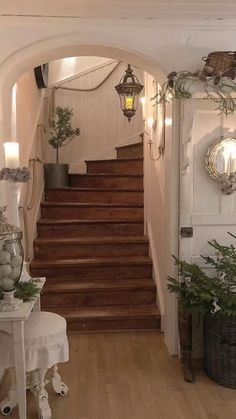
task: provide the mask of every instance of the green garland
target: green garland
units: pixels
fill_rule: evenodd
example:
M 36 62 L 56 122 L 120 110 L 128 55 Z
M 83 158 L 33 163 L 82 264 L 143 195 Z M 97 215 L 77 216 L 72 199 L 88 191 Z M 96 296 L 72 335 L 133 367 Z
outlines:
M 207 74 L 200 70 L 193 73 L 188 71 L 172 72 L 168 75 L 165 83 L 163 84 L 161 89 L 151 100 L 155 100 L 156 104 L 169 102 L 175 99 L 188 99 L 192 98 L 192 87 L 197 83 L 201 82 L 206 94 L 205 99 L 211 99 L 216 105 L 216 110 L 218 110 L 220 114 L 231 115 L 236 111 L 236 100 L 235 96 L 236 92 L 236 82 L 230 78 L 225 76 L 224 73 L 220 75 Z
M 15 297 L 20 299 L 24 301 L 25 302 L 30 301 L 37 298 L 40 292 L 40 288 L 38 285 L 40 281 L 41 280 L 35 279 L 31 279 L 27 282 L 19 282 L 16 287 L 15 296 Z M 3 299 L 3 295 L 1 291 L 0 292 L 0 299 Z
M 220 315 L 230 317 L 236 316 L 236 246 L 232 244 L 229 246 L 219 244 L 216 240 L 208 242 L 215 250 L 217 257 L 201 256 L 209 267 L 214 268 L 212 275 L 208 276 L 197 264 L 191 264 L 174 257 L 175 263 L 178 267 L 180 277 L 180 281 L 172 277 L 168 277 L 169 283 L 167 287 L 169 291 L 178 295 L 181 305 L 185 311 L 192 311 L 196 308 L 198 311 L 219 313 Z M 236 237 L 229 233 L 234 239 Z

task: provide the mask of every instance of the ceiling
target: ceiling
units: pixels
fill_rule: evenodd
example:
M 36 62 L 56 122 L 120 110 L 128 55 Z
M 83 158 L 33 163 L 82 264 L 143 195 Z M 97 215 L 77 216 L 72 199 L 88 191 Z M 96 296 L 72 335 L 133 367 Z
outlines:
M 144 0 L 65 0 L 40 0 L 36 1 L 28 0 L 0 0 L 0 15 L 25 16 L 41 16 L 81 18 L 93 18 L 146 19 L 168 18 L 175 19 L 191 18 L 204 20 L 209 19 L 224 19 L 236 17 L 236 2 L 232 0 L 198 0 Z

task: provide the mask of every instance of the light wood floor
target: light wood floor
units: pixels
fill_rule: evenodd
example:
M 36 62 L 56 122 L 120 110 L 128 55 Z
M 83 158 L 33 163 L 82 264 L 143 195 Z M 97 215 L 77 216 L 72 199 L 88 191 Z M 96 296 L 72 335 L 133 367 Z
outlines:
M 70 362 L 61 366 L 60 370 L 64 381 L 70 386 L 70 391 L 67 397 L 63 398 L 53 393 L 50 388 L 49 393 L 54 419 L 175 419 L 236 419 L 236 390 L 227 389 L 216 384 L 206 377 L 205 373 L 201 370 L 197 371 L 197 380 L 195 384 L 189 384 L 184 381 L 181 374 L 179 360 L 168 355 L 163 340 L 163 336 L 156 332 L 123 333 L 77 334 L 71 334 L 69 338 L 70 342 Z M 28 394 L 28 419 L 36 419 L 37 415 L 31 394 Z M 10 416 L 15 419 L 19 417 L 16 412 Z M 5 386 L 2 385 L 0 397 L 5 391 Z

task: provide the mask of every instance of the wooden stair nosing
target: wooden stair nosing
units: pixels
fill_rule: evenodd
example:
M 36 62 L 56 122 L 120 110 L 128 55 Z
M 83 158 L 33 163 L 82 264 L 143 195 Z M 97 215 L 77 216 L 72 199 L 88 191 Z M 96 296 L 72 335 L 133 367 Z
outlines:
M 97 172 L 99 173 L 71 173 L 70 172 L 69 177 L 72 176 L 90 177 L 119 177 L 123 178 L 124 177 L 138 178 L 142 178 L 145 176 L 142 174 L 129 174 L 111 173 L 103 173 Z
M 74 238 L 75 237 L 69 238 L 36 238 L 34 242 L 35 245 L 54 244 L 110 244 L 114 244 L 112 243 L 119 244 L 147 244 L 149 241 L 147 237 L 143 236 L 137 236 L 90 236 Z
M 60 207 L 74 207 L 87 208 L 85 207 L 92 208 L 142 208 L 145 206 L 142 204 L 133 204 L 107 203 L 86 203 L 68 202 L 48 201 L 44 201 L 41 205 L 41 207 L 51 207 L 55 206 Z
M 53 224 L 59 225 L 82 224 L 82 225 L 89 224 L 139 224 L 143 224 L 143 220 L 123 219 L 60 219 L 40 218 L 42 219 L 38 220 L 37 224 L 42 225 L 55 225 Z
M 136 305 L 131 307 L 129 306 L 101 306 L 97 307 L 95 306 L 87 308 L 78 308 L 73 310 L 73 312 L 68 308 L 63 308 L 58 311 L 63 312 L 64 317 L 71 320 L 84 319 L 95 319 L 104 318 L 108 319 L 127 318 L 155 318 L 160 317 L 160 313 L 158 307 L 153 304 L 148 305 Z
M 127 144 L 129 145 L 119 146 L 115 147 L 116 150 L 122 150 L 132 148 L 130 149 L 135 148 L 139 146 L 141 147 L 142 146 L 143 148 L 143 142 L 135 142 L 137 143 Z
M 82 293 L 87 291 L 92 292 L 107 291 L 138 290 L 156 290 L 156 286 L 152 278 L 142 279 L 129 279 L 116 281 L 115 283 L 109 280 L 89 281 L 90 280 L 78 282 L 73 281 L 59 282 L 55 280 L 55 282 L 51 281 L 45 284 L 43 292 L 45 294 L 49 294 L 53 293 L 58 294 L 66 292 L 67 293 L 81 292 Z
M 128 189 L 116 188 L 103 188 L 97 187 L 93 188 L 69 187 L 66 187 L 62 188 L 50 189 L 46 190 L 49 192 L 56 191 L 54 192 L 67 191 L 76 191 L 87 192 L 85 191 L 92 192 L 108 192 L 121 193 L 125 192 L 132 193 L 144 192 L 144 190 L 143 188 L 137 189 L 131 188 L 133 189 L 127 188 Z
M 128 258 L 124 257 L 112 257 L 106 258 L 102 257 L 92 258 L 67 259 L 53 260 L 49 259 L 39 260 L 36 257 L 31 263 L 31 268 L 35 269 L 36 268 L 54 268 L 52 269 L 69 266 L 68 267 L 74 266 L 72 267 L 83 266 L 114 266 L 136 266 L 141 265 L 152 266 L 152 262 L 150 257 L 146 256 L 140 257 L 129 256 Z
M 85 163 L 94 163 L 92 162 L 101 163 L 99 162 L 104 163 L 108 162 L 111 163 L 116 163 L 138 161 L 142 161 L 145 159 L 142 157 L 130 157 L 125 158 L 117 159 L 112 159 L 96 160 L 85 160 Z

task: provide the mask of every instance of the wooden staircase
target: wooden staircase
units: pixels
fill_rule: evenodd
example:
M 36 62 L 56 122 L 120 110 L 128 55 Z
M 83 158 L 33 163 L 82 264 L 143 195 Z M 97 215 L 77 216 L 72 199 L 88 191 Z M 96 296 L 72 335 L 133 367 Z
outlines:
M 31 264 L 31 274 L 35 276 L 47 276 L 47 281 L 42 299 L 43 309 L 61 314 L 67 319 L 69 329 L 74 331 L 95 330 L 160 329 L 160 317 L 156 302 L 156 287 L 152 278 L 152 263 L 148 251 L 149 243 L 143 232 L 143 145 L 142 142 L 117 148 L 117 159 L 109 160 L 87 161 L 87 174 L 70 174 L 70 188 L 45 191 L 45 201 L 41 206 L 41 217 L 37 226 L 38 236 L 34 243 L 35 257 Z

